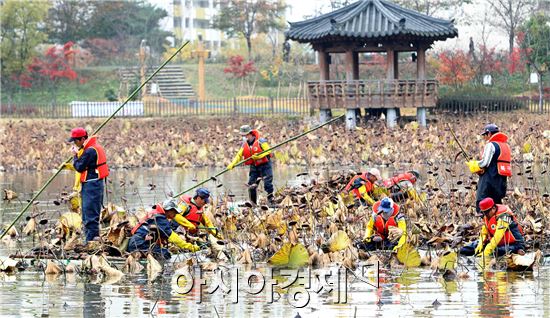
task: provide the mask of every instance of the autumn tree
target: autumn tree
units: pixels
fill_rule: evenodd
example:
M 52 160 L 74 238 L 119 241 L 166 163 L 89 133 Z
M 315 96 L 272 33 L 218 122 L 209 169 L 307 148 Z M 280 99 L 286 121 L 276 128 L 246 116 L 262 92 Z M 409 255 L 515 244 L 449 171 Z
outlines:
M 542 112 L 543 102 L 543 83 L 544 75 L 550 71 L 550 18 L 542 13 L 538 13 L 532 17 L 521 26 L 518 36 L 518 41 L 522 50 L 523 55 L 528 62 L 530 66 L 534 69 L 538 76 L 539 100 L 539 111 Z
M 506 33 L 508 37 L 509 54 L 512 54 L 514 46 L 514 42 L 518 28 L 522 25 L 526 17 L 533 8 L 534 0 L 488 0 L 494 17 L 491 21 L 493 25 Z
M 235 56 L 231 56 L 228 61 L 228 67 L 224 68 L 223 72 L 229 75 L 232 79 L 236 79 L 240 80 L 240 86 L 239 95 L 241 95 L 243 87 L 244 80 L 252 74 L 256 72 L 256 68 L 254 64 L 254 61 L 250 60 L 247 63 L 241 55 L 237 55 Z M 252 95 L 252 89 L 251 89 L 249 81 L 247 81 L 248 89 L 248 93 Z M 236 93 L 236 87 L 234 84 L 234 93 Z M 232 82 L 235 83 L 235 81 Z
M 27 71 L 27 66 L 32 60 L 37 53 L 35 49 L 37 45 L 46 40 L 46 34 L 41 31 L 39 27 L 43 23 L 46 16 L 48 8 L 46 3 L 42 1 L 28 1 L 8 0 L 0 2 L 1 40 L 0 60 L 1 68 L 1 81 L 3 92 L 7 93 L 8 99 L 11 102 L 15 93 L 19 86 L 19 82 L 25 79 Z
M 218 15 L 214 16 L 213 23 L 214 28 L 224 31 L 228 37 L 243 36 L 246 41 L 248 53 L 248 58 L 252 59 L 252 36 L 259 33 L 266 33 L 273 30 L 283 30 L 285 26 L 284 23 L 284 13 L 287 7 L 282 1 L 258 0 L 229 0 L 226 6 L 221 9 Z
M 475 75 L 475 71 L 467 54 L 463 50 L 448 51 L 439 53 L 435 62 L 436 66 L 437 79 L 443 84 L 451 85 L 456 87 L 473 79 Z
M 70 60 L 76 51 L 72 49 L 74 42 L 68 42 L 62 46 L 58 45 L 54 45 L 48 48 L 42 57 L 35 57 L 32 63 L 28 66 L 31 76 L 30 85 L 37 83 L 45 84 L 50 92 L 51 96 L 52 104 L 56 105 L 57 90 L 60 82 L 67 80 L 69 81 L 73 81 L 77 79 L 78 75 L 72 68 L 70 65 Z

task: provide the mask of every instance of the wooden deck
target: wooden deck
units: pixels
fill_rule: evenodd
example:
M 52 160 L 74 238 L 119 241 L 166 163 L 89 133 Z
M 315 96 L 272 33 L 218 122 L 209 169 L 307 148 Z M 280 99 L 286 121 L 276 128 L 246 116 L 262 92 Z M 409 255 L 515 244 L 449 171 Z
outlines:
M 435 107 L 437 98 L 438 82 L 435 80 L 356 80 L 348 81 L 342 80 L 340 81 L 316 81 L 308 82 L 308 89 L 310 104 L 313 109 L 360 108 L 393 108 L 416 107 Z

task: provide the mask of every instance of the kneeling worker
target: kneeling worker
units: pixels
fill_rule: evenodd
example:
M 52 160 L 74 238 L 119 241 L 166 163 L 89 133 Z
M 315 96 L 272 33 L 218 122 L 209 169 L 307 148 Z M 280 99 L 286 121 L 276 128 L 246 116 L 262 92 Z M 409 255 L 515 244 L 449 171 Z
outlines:
M 379 170 L 375 168 L 371 168 L 371 169 L 359 175 L 354 176 L 348 183 L 344 189 L 344 191 L 349 192 L 349 191 L 353 192 L 357 200 L 360 200 L 361 204 L 371 206 L 375 204 L 375 201 L 372 197 L 375 187 L 375 182 L 382 179 L 381 175 Z
M 178 205 L 181 211 L 182 218 L 176 217 L 174 221 L 186 228 L 189 233 L 196 234 L 201 226 L 208 232 L 219 239 L 223 239 L 222 235 L 207 216 L 203 212 L 203 207 L 210 202 L 210 191 L 204 188 L 200 188 L 196 190 L 194 197 L 187 195 L 182 195 L 179 200 Z
M 402 246 L 405 244 L 407 238 L 406 223 L 405 217 L 399 212 L 399 206 L 390 199 L 386 197 L 380 201 L 376 202 L 373 207 L 373 213 L 367 225 L 366 233 L 360 246 L 363 249 L 370 251 L 380 249 L 391 249 L 395 252 Z M 392 237 L 393 235 L 390 227 L 395 227 L 399 229 L 400 235 L 396 237 Z
M 411 170 L 404 173 L 397 174 L 390 178 L 383 181 L 382 184 L 389 192 L 392 199 L 396 202 L 403 202 L 410 198 L 416 201 L 420 201 L 420 198 L 415 188 L 416 183 L 420 177 L 420 173 L 415 170 Z
M 485 198 L 479 202 L 479 208 L 483 215 L 483 219 L 484 223 L 481 230 L 480 235 L 478 240 L 467 246 L 461 247 L 460 254 L 468 256 L 476 255 L 482 256 L 489 260 L 495 251 L 497 256 L 502 256 L 506 254 L 513 253 L 523 255 L 525 247 L 523 234 L 523 230 L 516 218 L 508 206 L 495 203 L 492 198 Z
M 177 204 L 176 200 L 168 199 L 161 204 L 157 204 L 154 210 L 150 211 L 145 218 L 140 221 L 131 231 L 132 235 L 128 244 L 127 252 L 139 251 L 147 253 L 150 252 L 156 257 L 161 256 L 165 259 L 170 259 L 171 255 L 166 247 L 168 243 L 174 244 L 179 248 L 195 252 L 199 250 L 199 246 L 189 243 L 184 240 L 171 229 L 170 224 L 170 220 L 174 219 L 181 211 Z

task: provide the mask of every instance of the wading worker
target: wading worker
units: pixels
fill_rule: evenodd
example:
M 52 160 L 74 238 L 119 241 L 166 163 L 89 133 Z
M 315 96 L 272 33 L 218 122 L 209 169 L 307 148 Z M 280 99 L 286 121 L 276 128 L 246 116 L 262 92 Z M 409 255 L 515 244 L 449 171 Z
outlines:
M 372 168 L 367 171 L 353 177 L 348 183 L 344 189 L 345 192 L 351 192 L 355 195 L 356 199 L 360 201 L 362 205 L 367 205 L 371 206 L 375 204 L 375 201 L 372 197 L 375 187 L 375 182 L 382 179 L 379 169 Z
M 483 225 L 480 234 L 479 239 L 467 246 L 461 247 L 460 254 L 468 256 L 476 255 L 477 256 L 482 256 L 488 261 L 495 251 L 497 256 L 502 256 L 508 253 L 515 253 L 524 255 L 525 243 L 521 226 L 513 213 L 507 205 L 496 204 L 492 198 L 485 198 L 480 202 L 479 207 L 483 215 Z
M 236 164 L 242 160 L 246 160 L 244 164 L 250 166 L 248 185 L 249 189 L 249 199 L 255 204 L 257 204 L 257 189 L 259 182 L 263 180 L 265 190 L 267 194 L 268 203 L 273 206 L 274 204 L 274 198 L 273 194 L 274 190 L 273 183 L 273 175 L 270 150 L 260 155 L 261 152 L 270 148 L 265 138 L 262 138 L 257 130 L 253 130 L 249 125 L 244 125 L 240 127 L 240 133 L 243 138 L 242 146 L 232 161 L 226 168 L 230 170 L 234 168 Z
M 192 198 L 190 195 L 182 195 L 179 200 L 178 206 L 185 221 L 184 225 L 176 219 L 175 220 L 178 224 L 186 228 L 189 233 L 196 234 L 202 225 L 208 232 L 219 239 L 223 239 L 222 235 L 207 216 L 203 212 L 203 207 L 210 202 L 210 192 L 205 188 L 198 188 Z
M 507 178 L 512 175 L 511 166 L 511 150 L 507 142 L 508 138 L 504 133 L 500 132 L 498 127 L 494 124 L 486 125 L 482 135 L 487 142 L 484 148 L 482 159 L 480 161 L 474 160 L 469 161 L 467 164 L 472 173 L 476 173 L 480 175 L 477 187 L 476 198 L 476 208 L 479 213 L 479 203 L 486 198 L 492 198 L 496 204 L 502 204 L 502 199 L 506 196 L 507 184 Z
M 166 246 L 171 243 L 182 249 L 188 250 L 194 252 L 200 250 L 199 246 L 187 242 L 174 232 L 171 228 L 170 221 L 182 212 L 178 206 L 176 200 L 172 199 L 168 199 L 161 204 L 157 204 L 131 231 L 132 235 L 128 243 L 128 252 L 140 251 L 144 253 L 150 252 L 156 257 L 161 257 L 165 259 L 170 259 L 171 255 Z
M 365 250 L 370 251 L 380 249 L 396 251 L 405 244 L 407 237 L 406 222 L 405 217 L 399 212 L 399 206 L 390 199 L 386 197 L 380 201 L 376 202 L 373 207 L 373 213 L 367 224 L 366 232 L 362 243 L 358 246 Z M 390 227 L 395 227 L 400 230 L 395 231 Z
M 75 143 L 71 150 L 74 156 L 73 165 L 74 169 L 80 174 L 82 209 L 82 218 L 86 242 L 98 240 L 100 235 L 100 214 L 103 203 L 103 199 L 105 179 L 109 174 L 109 170 L 104 149 L 97 141 L 97 136 L 92 136 L 89 138 L 85 129 L 79 127 L 71 130 L 71 136 L 67 141 Z

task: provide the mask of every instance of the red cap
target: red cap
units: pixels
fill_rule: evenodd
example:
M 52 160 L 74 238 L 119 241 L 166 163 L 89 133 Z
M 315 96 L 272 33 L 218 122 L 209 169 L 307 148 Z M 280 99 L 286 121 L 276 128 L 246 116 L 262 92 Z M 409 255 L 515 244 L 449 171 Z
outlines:
M 71 137 L 66 141 L 70 142 L 74 141 L 76 138 L 80 138 L 88 135 L 85 129 L 80 127 L 78 127 L 71 130 Z
M 479 206 L 481 211 L 485 211 L 491 209 L 495 204 L 492 198 L 486 198 L 482 200 L 481 200 L 479 204 Z

